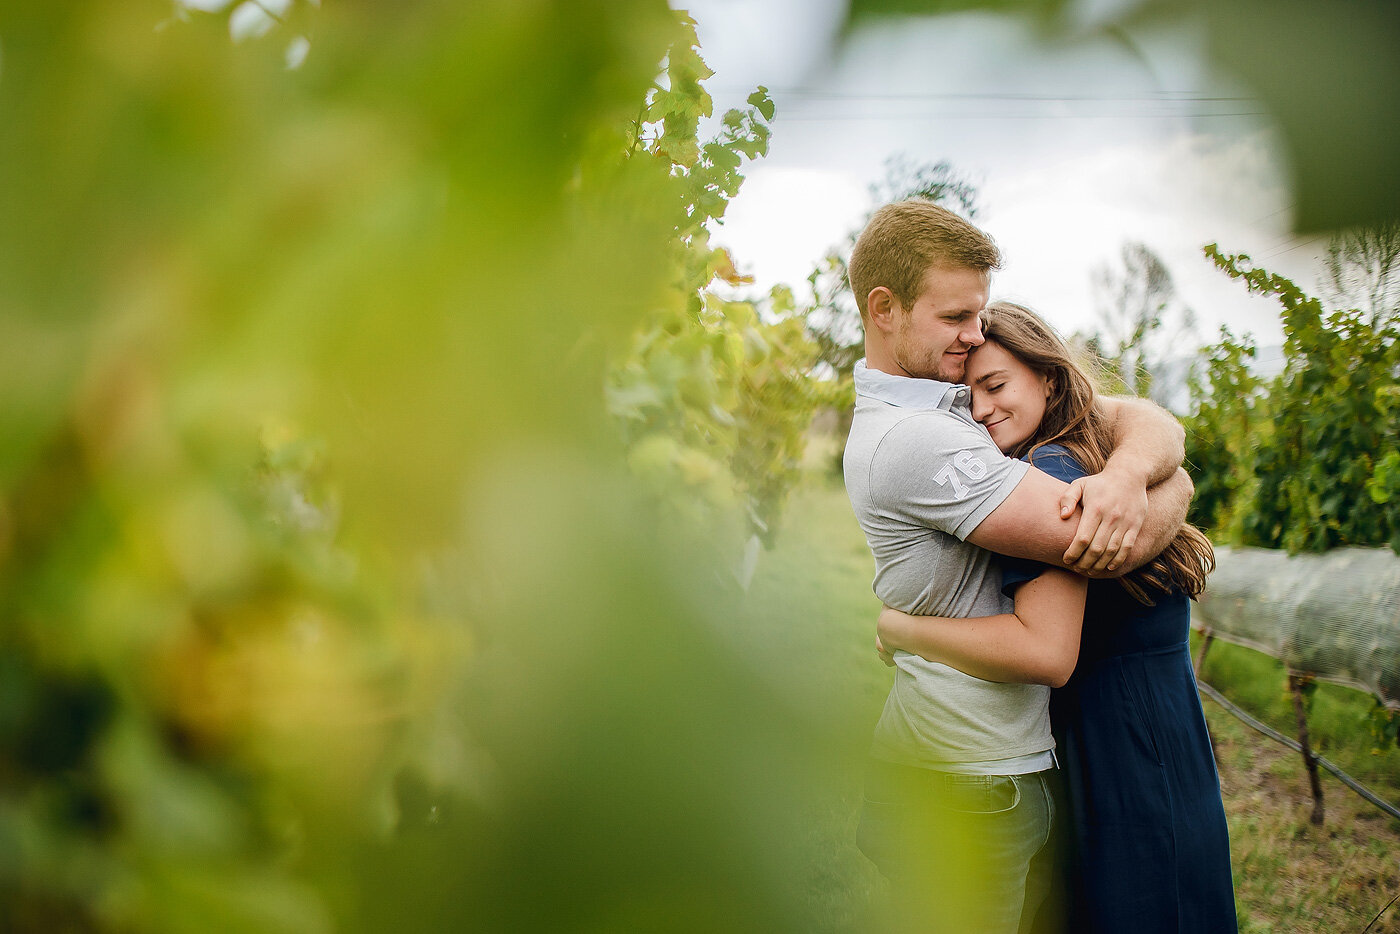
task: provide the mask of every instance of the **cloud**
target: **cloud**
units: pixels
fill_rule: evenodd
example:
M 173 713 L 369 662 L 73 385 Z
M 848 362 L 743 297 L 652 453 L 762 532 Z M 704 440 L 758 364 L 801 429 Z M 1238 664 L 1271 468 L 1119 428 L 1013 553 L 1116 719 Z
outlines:
M 1229 282 L 1202 257 L 1201 246 L 1212 241 L 1232 251 L 1261 251 L 1288 244 L 1289 211 L 1269 136 L 1261 132 L 1233 138 L 1183 130 L 1161 141 L 1137 140 L 1090 150 L 1069 161 L 994 176 L 984 185 L 985 224 L 1007 253 L 1007 268 L 998 280 L 998 289 L 1041 308 L 1067 330 L 1091 327 L 1096 311 L 1090 275 L 1097 266 L 1116 263 L 1123 242 L 1142 241 L 1161 257 L 1171 271 L 1182 299 L 1195 308 L 1208 334 L 1223 322 L 1272 338 L 1277 329 L 1277 306 L 1248 296 L 1242 286 Z M 1302 253 L 1281 265 L 1305 269 L 1309 255 Z
M 748 172 L 739 197 L 732 202 L 723 225 L 712 231 L 712 242 L 728 247 L 741 271 L 757 271 L 760 287 L 782 282 L 797 286 L 829 248 L 840 243 L 870 207 L 867 188 L 850 174 L 839 170 L 798 168 L 759 164 Z
M 1070 329 L 1091 325 L 1095 312 L 1090 276 L 1095 266 L 1116 260 L 1124 240 L 1144 241 L 1167 262 L 1182 298 L 1196 310 L 1208 338 L 1222 322 L 1271 342 L 1280 332 L 1277 304 L 1250 295 L 1203 259 L 1201 245 L 1217 241 L 1228 252 L 1246 252 L 1307 287 L 1315 281 L 1317 245 L 1291 237 L 1286 167 L 1257 107 L 1237 90 L 1212 83 L 1190 35 L 1146 35 L 1132 48 L 1108 42 L 1056 45 L 1038 42 L 1023 22 L 1004 17 L 950 16 L 903 21 L 867 31 L 796 85 L 788 86 L 795 59 L 770 54 L 776 34 L 799 45 L 831 11 L 827 0 L 807 19 L 793 13 L 793 0 L 748 3 L 707 0 L 694 8 L 718 71 L 714 84 L 764 83 L 773 88 L 778 110 L 770 156 L 748 170 L 748 181 L 714 236 L 762 286 L 799 283 L 825 251 L 859 223 L 869 207 L 867 188 L 881 178 L 886 158 L 900 152 L 916 162 L 947 161 L 979 185 L 982 223 L 1003 245 L 1009 262 L 997 281 L 998 295 L 1025 299 Z M 783 16 L 802 21 L 785 27 Z

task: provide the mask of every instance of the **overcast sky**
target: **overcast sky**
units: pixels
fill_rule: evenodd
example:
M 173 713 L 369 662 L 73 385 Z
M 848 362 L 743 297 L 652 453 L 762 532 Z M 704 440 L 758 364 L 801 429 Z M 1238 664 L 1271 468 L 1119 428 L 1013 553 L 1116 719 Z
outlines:
M 1116 259 L 1125 240 L 1143 241 L 1167 263 L 1182 298 L 1201 320 L 1202 338 L 1212 340 L 1222 322 L 1267 344 L 1280 340 L 1277 303 L 1250 296 L 1203 259 L 1201 245 L 1216 241 L 1227 252 L 1240 252 L 1312 289 L 1323 245 L 1291 237 L 1286 175 L 1264 115 L 1246 92 L 1204 72 L 1190 34 L 1133 37 L 1133 42 L 1054 47 L 1039 43 L 1018 20 L 984 15 L 925 17 L 863 29 L 843 46 L 835 42 L 846 0 L 693 0 L 682 5 L 697 19 L 703 55 L 716 74 L 707 83 L 718 112 L 741 103 L 756 84 L 768 86 L 778 108 L 770 154 L 746 170 L 747 181 L 714 239 L 731 250 L 740 268 L 766 287 L 782 281 L 799 287 L 816 259 L 858 224 L 871 206 L 868 186 L 884 177 L 886 160 L 897 153 L 926 164 L 947 160 L 979 186 L 980 224 L 1000 243 L 1007 261 L 993 284 L 993 297 L 1020 300 L 1042 311 L 1063 330 L 1092 329 L 1097 314 L 1091 273 Z M 1083 0 L 1085 11 L 1111 0 Z

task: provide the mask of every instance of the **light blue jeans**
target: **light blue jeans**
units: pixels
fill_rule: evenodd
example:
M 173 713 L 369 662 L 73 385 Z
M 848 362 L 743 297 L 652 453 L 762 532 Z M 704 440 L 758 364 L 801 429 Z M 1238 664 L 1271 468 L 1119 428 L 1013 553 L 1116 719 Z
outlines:
M 970 934 L 1017 934 L 1056 930 L 1060 898 L 1051 896 L 1056 874 L 1056 849 L 1052 834 L 1055 811 L 1052 771 L 1012 776 L 965 775 L 871 761 L 856 842 L 890 881 L 898 930 Z

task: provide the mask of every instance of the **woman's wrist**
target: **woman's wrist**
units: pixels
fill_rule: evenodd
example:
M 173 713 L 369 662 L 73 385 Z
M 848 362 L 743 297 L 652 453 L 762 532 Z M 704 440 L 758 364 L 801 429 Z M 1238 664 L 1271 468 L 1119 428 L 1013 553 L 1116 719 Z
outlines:
M 877 622 L 877 635 L 887 651 L 905 650 L 906 624 L 908 620 L 908 615 L 887 606 L 882 609 Z

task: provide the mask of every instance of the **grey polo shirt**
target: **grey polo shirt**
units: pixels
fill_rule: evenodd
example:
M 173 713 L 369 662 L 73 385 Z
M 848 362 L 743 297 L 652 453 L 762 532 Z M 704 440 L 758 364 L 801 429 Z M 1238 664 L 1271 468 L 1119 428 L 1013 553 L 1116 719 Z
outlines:
M 856 408 L 844 456 L 845 487 L 875 560 L 874 592 L 885 604 L 913 614 L 965 618 L 1010 612 L 1013 602 L 1000 593 L 1000 569 L 991 553 L 963 541 L 1006 498 L 1024 476 L 1029 465 L 1003 455 L 970 413 L 970 389 L 940 381 L 900 377 L 867 368 L 862 360 L 855 369 Z M 895 679 L 874 735 L 872 756 L 894 762 L 961 772 L 1016 774 L 1048 767 L 1053 746 L 1048 717 L 1049 690 L 1046 686 L 989 682 L 903 652 L 896 653 Z

